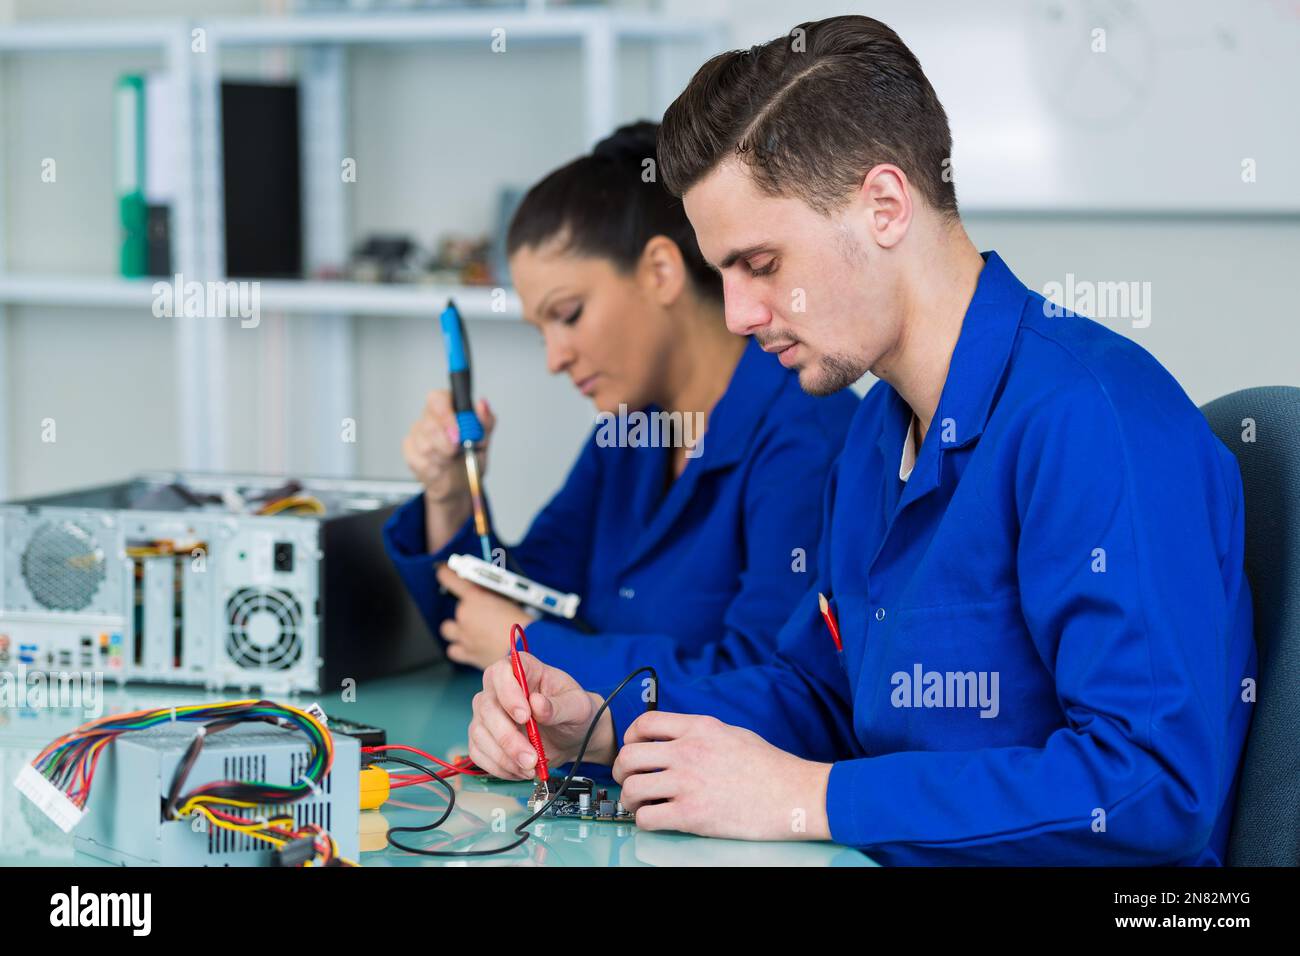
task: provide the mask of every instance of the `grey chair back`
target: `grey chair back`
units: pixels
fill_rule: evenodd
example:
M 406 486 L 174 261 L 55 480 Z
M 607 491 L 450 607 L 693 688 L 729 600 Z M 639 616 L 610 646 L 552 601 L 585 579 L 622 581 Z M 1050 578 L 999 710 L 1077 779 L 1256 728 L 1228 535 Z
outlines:
M 1259 664 L 1256 701 L 1244 757 L 1228 852 L 1229 866 L 1294 866 L 1300 863 L 1300 387 L 1256 387 L 1228 394 L 1201 408 L 1214 432 L 1238 458 L 1243 481 L 1245 505 L 1245 569 L 1252 592 Z

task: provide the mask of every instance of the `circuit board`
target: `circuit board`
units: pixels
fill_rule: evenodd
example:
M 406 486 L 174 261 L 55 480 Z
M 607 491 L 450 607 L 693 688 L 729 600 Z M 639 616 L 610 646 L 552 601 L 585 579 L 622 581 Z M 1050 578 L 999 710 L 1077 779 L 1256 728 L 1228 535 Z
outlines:
M 610 798 L 608 790 L 596 787 L 593 779 L 584 777 L 573 777 L 562 795 L 546 810 L 545 817 L 566 818 L 594 822 L 635 823 L 635 815 L 626 810 L 620 801 Z M 538 781 L 527 804 L 534 811 L 543 806 L 553 797 L 555 790 Z M 559 783 L 550 786 L 558 789 Z

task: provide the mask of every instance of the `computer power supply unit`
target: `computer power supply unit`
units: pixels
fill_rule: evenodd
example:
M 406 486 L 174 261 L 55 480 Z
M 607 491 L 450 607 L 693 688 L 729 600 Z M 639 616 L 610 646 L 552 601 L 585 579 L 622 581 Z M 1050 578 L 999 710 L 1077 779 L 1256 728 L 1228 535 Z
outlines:
M 22 676 L 31 671 L 101 671 L 107 679 L 261 690 L 267 694 L 338 689 L 346 679 L 362 681 L 436 661 L 440 653 L 383 549 L 381 529 L 390 512 L 419 489 L 413 482 L 313 479 L 289 482 L 279 477 L 185 473 L 146 473 L 126 482 L 0 504 L 0 668 Z
M 95 862 L 135 866 L 270 866 L 274 850 L 254 837 L 209 825 L 200 817 L 163 820 L 163 806 L 179 764 L 196 732 L 195 725 L 169 723 L 119 736 L 106 750 L 98 766 L 84 816 L 73 831 L 73 850 Z M 240 724 L 209 736 L 187 777 L 186 789 L 219 780 L 259 781 L 288 787 L 302 777 L 309 764 L 311 748 L 299 732 L 261 724 Z M 360 848 L 360 743 L 355 738 L 334 734 L 334 766 L 321 783 L 318 793 L 282 807 L 261 807 L 246 812 L 251 818 L 277 810 L 293 814 L 295 826 L 317 824 L 332 834 L 341 856 L 356 862 Z

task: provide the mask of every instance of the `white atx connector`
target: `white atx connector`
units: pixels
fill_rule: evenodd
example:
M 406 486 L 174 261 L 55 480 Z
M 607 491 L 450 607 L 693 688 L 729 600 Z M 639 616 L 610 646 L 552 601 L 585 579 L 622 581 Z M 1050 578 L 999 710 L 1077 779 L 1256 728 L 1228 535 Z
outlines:
M 68 797 L 45 778 L 30 762 L 24 766 L 13 783 L 19 791 L 30 800 L 65 833 L 71 832 L 84 815 L 84 810 L 72 802 Z

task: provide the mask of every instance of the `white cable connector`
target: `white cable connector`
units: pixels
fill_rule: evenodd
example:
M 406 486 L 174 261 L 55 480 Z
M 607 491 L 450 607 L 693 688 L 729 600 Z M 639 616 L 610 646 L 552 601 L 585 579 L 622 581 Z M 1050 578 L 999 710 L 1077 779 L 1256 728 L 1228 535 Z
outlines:
M 46 779 L 31 763 L 24 765 L 14 782 L 17 789 L 30 800 L 65 833 L 70 833 L 84 815 L 84 810 L 72 802 L 66 795 Z

